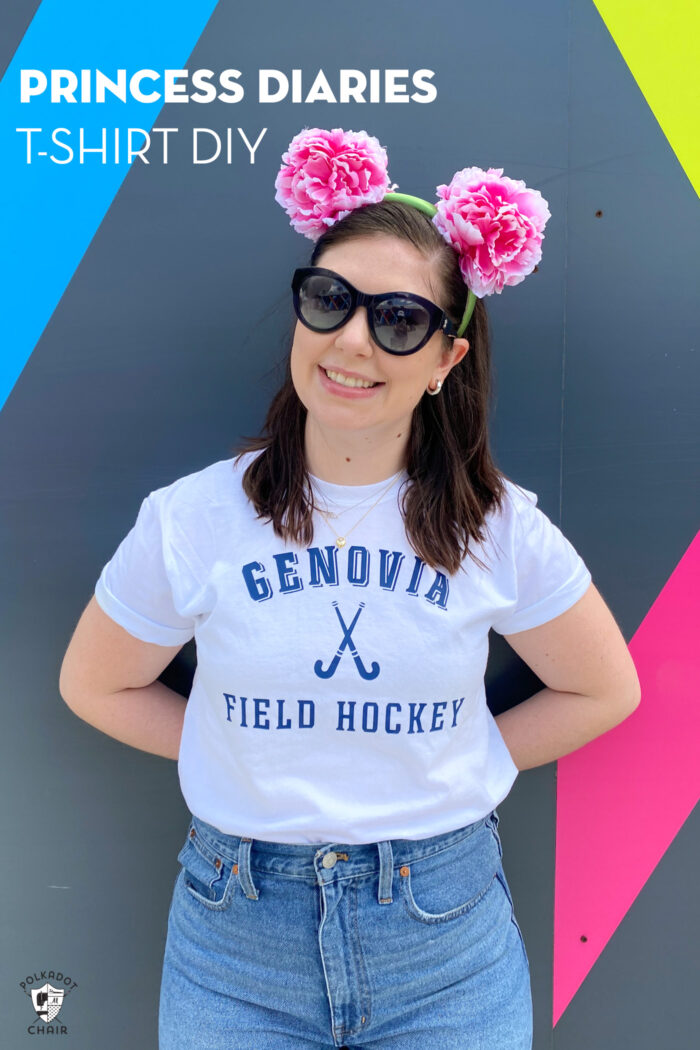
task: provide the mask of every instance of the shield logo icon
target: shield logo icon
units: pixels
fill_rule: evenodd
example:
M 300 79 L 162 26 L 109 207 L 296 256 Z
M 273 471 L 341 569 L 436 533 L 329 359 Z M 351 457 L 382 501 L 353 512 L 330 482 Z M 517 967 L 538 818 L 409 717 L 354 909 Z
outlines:
M 42 987 L 35 989 L 31 989 L 32 1003 L 37 1014 L 43 1021 L 50 1022 L 59 1014 L 64 999 L 65 989 L 59 988 L 55 988 L 47 981 Z

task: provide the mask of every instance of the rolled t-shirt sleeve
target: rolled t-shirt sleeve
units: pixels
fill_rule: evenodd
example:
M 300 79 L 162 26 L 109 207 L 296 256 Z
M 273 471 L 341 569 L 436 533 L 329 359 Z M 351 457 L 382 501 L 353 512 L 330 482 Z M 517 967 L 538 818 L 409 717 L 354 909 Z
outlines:
M 199 558 L 183 557 L 174 543 L 178 532 L 171 518 L 175 486 L 169 486 L 150 493 L 142 502 L 135 523 L 102 570 L 95 587 L 95 598 L 105 613 L 136 637 L 144 641 L 167 646 L 187 643 L 194 635 L 196 619 L 193 598 L 200 585 L 197 572 L 200 565 Z
M 536 506 L 537 494 L 521 489 L 524 494 L 514 501 L 515 519 L 513 525 L 513 569 L 511 598 L 501 610 L 492 626 L 497 633 L 505 635 L 539 626 L 563 613 L 582 597 L 590 585 L 592 576 L 583 559 L 557 526 Z

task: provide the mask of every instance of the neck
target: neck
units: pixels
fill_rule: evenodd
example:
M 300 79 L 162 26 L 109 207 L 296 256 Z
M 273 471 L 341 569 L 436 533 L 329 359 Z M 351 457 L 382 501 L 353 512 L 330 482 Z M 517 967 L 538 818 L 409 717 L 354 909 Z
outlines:
M 312 475 L 330 483 L 341 485 L 368 485 L 387 480 L 405 467 L 408 442 L 408 431 L 406 427 L 394 427 L 391 438 L 379 436 L 369 436 L 365 433 L 344 432 L 323 430 L 307 415 L 305 430 L 305 451 L 307 468 Z

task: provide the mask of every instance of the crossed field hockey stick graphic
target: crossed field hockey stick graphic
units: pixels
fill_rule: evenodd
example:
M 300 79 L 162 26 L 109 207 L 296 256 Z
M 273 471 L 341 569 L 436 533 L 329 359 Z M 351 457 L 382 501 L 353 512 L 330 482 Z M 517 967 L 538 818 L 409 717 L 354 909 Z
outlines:
M 366 680 L 374 680 L 380 672 L 380 665 L 373 660 L 370 671 L 365 667 L 352 639 L 352 633 L 365 603 L 361 602 L 349 628 L 346 625 L 340 612 L 337 601 L 332 601 L 343 632 L 343 638 L 327 669 L 324 669 L 320 659 L 315 662 L 314 669 L 317 676 L 325 679 L 329 678 L 335 673 L 344 649 L 349 645 L 351 653 L 361 677 Z

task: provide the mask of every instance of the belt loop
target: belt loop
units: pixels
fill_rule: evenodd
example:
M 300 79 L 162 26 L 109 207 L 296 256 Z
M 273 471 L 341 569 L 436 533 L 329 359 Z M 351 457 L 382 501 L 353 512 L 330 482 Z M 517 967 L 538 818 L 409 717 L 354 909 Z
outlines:
M 250 858 L 252 838 L 248 837 L 241 837 L 239 846 L 238 857 L 238 877 L 244 893 L 250 899 L 257 900 L 259 896 L 258 891 L 253 882 L 250 867 Z
M 380 861 L 380 872 L 379 881 L 378 900 L 380 904 L 392 904 L 393 852 L 390 840 L 384 840 L 377 843 Z

